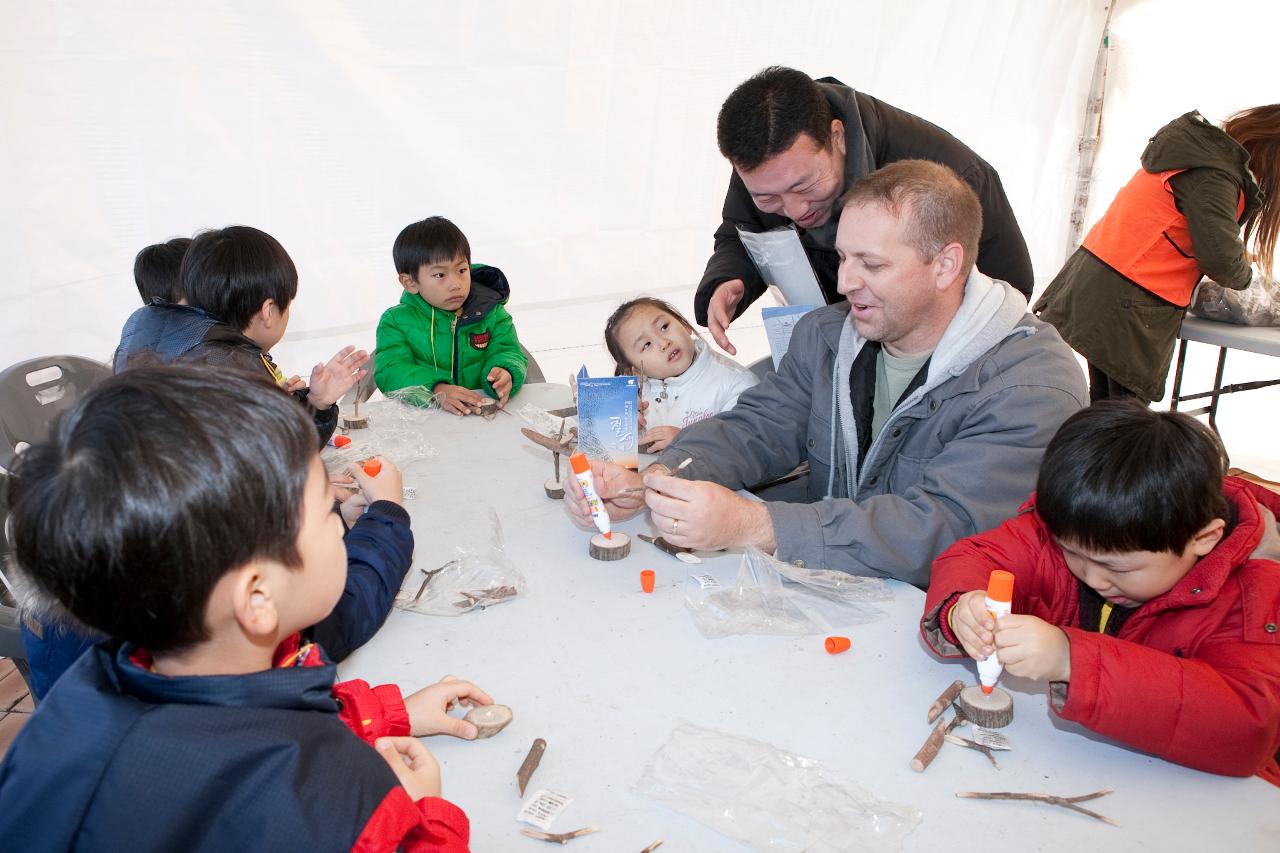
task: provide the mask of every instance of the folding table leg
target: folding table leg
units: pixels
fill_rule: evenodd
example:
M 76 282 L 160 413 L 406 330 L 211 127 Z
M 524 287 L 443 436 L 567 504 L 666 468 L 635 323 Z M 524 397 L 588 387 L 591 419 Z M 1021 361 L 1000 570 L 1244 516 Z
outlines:
M 1209 425 L 1215 432 L 1219 432 L 1216 425 L 1216 414 L 1221 391 L 1222 381 L 1227 353 L 1228 347 L 1220 347 L 1220 352 L 1209 409 Z
M 1188 343 L 1187 339 L 1182 339 L 1180 343 L 1175 372 L 1175 376 L 1171 399 L 1171 405 L 1170 410 L 1176 412 L 1181 398 L 1180 393 L 1183 376 L 1186 352 Z

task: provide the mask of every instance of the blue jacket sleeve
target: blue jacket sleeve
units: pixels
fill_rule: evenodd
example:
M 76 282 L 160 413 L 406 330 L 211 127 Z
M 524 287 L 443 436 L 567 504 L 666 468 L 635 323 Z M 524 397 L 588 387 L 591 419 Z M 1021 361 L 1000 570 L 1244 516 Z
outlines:
M 389 501 L 376 501 L 344 537 L 348 560 L 347 581 L 341 598 L 330 615 L 313 627 L 310 634 L 332 661 L 341 661 L 373 637 L 385 621 L 412 561 L 414 542 L 408 513 L 401 507 Z

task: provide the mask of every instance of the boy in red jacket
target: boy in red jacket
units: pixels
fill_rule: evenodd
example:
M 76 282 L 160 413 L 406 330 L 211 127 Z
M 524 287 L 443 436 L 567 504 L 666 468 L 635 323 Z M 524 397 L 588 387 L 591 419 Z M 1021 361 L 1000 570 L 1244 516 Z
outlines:
M 96 386 L 54 424 L 51 437 L 21 454 L 10 483 L 14 552 L 24 577 L 90 627 L 112 638 L 81 655 L 40 704 L 0 763 L 0 835 L 16 850 L 164 850 L 461 851 L 467 848 L 469 821 L 458 807 L 441 798 L 440 767 L 415 736 L 444 733 L 474 737 L 470 724 L 446 714 L 451 703 L 491 704 L 487 694 L 465 681 L 447 679 L 402 699 L 398 687 L 335 681 L 336 667 L 298 632 L 327 616 L 343 593 L 348 561 L 330 484 L 317 452 L 314 427 L 304 410 L 274 384 L 200 364 L 133 368 Z M 236 440 L 226 440 L 224 421 L 238 425 Z
M 1009 674 L 1050 681 L 1050 706 L 1059 716 L 1167 760 L 1222 775 L 1259 775 L 1280 786 L 1277 750 L 1280 745 L 1280 604 L 1280 496 L 1236 477 L 1224 479 L 1227 457 L 1217 435 L 1186 414 L 1152 411 L 1133 401 L 1108 401 L 1080 411 L 1065 422 L 1046 449 L 1036 490 L 1015 518 L 988 532 L 958 542 L 935 560 L 921 628 L 926 643 L 941 656 L 982 658 L 995 651 Z M 994 568 L 1015 573 L 1013 612 L 995 623 L 983 605 L 988 576 Z

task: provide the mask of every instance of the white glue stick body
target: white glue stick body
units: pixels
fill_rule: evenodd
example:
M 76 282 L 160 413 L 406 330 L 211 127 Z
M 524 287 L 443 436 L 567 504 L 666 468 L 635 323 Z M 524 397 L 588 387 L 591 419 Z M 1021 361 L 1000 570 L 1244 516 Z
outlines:
M 984 608 L 998 621 L 1003 615 L 1009 614 L 1011 610 L 1014 574 L 1001 570 L 993 570 L 990 575 Z M 977 662 L 977 666 L 981 688 L 984 694 L 990 694 L 1001 674 L 1003 667 L 998 658 L 998 653 L 993 653 Z
M 573 454 L 570 459 L 571 466 L 575 476 L 582 488 L 594 522 L 599 532 L 607 538 L 611 538 L 611 523 L 607 510 L 595 490 L 592 476 L 588 460 L 583 453 L 579 452 Z

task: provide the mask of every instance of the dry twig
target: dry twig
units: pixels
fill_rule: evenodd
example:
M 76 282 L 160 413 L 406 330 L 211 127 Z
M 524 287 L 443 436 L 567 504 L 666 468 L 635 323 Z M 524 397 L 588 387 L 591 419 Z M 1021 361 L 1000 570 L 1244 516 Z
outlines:
M 943 713 L 948 705 L 952 704 L 964 686 L 964 682 L 960 680 L 956 680 L 941 694 L 938 697 L 930 707 L 927 716 L 927 722 L 932 723 Z
M 529 829 L 521 829 L 521 834 L 535 839 L 558 843 L 562 845 L 575 838 L 600 831 L 599 827 L 591 826 L 581 828 L 570 832 L 560 833 L 550 833 Z
M 1072 797 L 1062 797 L 1054 795 L 1038 793 L 994 792 L 957 792 L 956 797 L 989 800 L 1015 800 L 1041 802 L 1069 809 L 1113 826 L 1121 826 L 1118 822 L 1096 812 L 1080 807 L 1078 803 L 1095 799 L 1113 792 L 1113 789 L 1104 789 L 1089 794 Z
M 946 741 L 950 743 L 968 748 L 982 753 L 988 758 L 995 769 L 999 770 L 1000 768 L 992 750 L 988 747 L 978 743 L 972 740 L 948 733 L 944 736 Z

